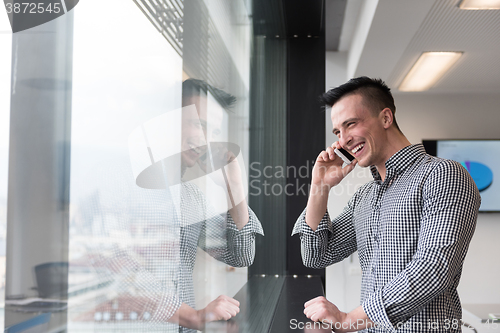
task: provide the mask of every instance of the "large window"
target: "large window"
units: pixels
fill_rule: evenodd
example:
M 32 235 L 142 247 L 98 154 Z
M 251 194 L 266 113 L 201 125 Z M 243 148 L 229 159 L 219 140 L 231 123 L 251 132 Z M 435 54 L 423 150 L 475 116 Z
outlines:
M 185 331 L 201 329 L 209 322 L 218 319 L 210 306 L 222 295 L 232 297 L 247 280 L 247 268 L 253 261 L 256 235 L 263 233 L 259 220 L 247 205 L 249 154 L 249 84 L 252 29 L 247 4 L 243 1 L 185 0 L 130 0 L 81 1 L 71 12 L 50 22 L 19 33 L 0 35 L 1 50 L 0 115 L 3 128 L 0 140 L 0 259 L 5 257 L 5 238 L 9 238 L 7 253 L 6 327 L 34 322 L 48 331 L 88 332 L 93 331 Z M 14 130 L 9 175 L 9 233 L 6 237 L 8 126 L 9 113 L 16 115 L 10 128 Z M 17 95 L 11 92 L 11 79 L 20 81 Z M 11 64 L 12 51 L 20 54 L 20 63 Z

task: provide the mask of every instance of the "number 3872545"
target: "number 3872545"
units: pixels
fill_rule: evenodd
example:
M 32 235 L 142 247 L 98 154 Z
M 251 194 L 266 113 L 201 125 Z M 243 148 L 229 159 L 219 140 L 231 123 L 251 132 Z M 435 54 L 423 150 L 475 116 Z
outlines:
M 15 14 L 23 13 L 24 14 L 36 14 L 49 13 L 53 13 L 57 14 L 61 12 L 61 8 L 60 3 L 12 3 L 6 3 L 6 9 L 8 14 L 14 13 Z

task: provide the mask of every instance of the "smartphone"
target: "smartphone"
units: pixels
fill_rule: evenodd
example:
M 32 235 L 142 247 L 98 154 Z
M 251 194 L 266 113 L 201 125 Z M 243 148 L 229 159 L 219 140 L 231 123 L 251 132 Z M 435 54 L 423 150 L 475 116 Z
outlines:
M 353 156 L 348 152 L 345 149 L 341 148 L 339 149 L 335 148 L 334 151 L 346 164 L 351 164 L 351 162 L 356 158 Z

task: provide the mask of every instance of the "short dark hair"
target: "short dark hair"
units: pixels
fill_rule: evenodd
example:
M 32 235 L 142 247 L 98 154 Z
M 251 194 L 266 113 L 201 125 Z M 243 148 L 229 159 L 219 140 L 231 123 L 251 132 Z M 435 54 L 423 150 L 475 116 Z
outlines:
M 222 107 L 228 110 L 236 103 L 236 97 L 224 91 L 213 86 L 202 80 L 190 78 L 184 81 L 182 85 L 182 92 L 183 106 L 185 106 L 185 102 L 190 98 L 199 96 L 202 91 L 205 95 L 209 90 L 216 100 L 220 103 Z
M 324 105 L 331 107 L 341 99 L 344 97 L 357 94 L 362 96 L 364 104 L 375 114 L 388 107 L 392 112 L 394 117 L 393 121 L 397 129 L 401 132 L 395 118 L 396 106 L 390 89 L 383 80 L 377 78 L 373 79 L 365 76 L 354 78 L 343 84 L 324 93 L 320 98 Z

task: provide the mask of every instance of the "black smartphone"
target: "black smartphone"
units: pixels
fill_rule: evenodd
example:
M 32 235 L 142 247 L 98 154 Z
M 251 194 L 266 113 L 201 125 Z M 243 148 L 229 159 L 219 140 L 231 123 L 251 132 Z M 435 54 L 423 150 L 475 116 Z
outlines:
M 353 156 L 348 152 L 345 149 L 341 148 L 339 149 L 335 148 L 334 151 L 346 164 L 351 164 L 351 162 L 356 158 Z

